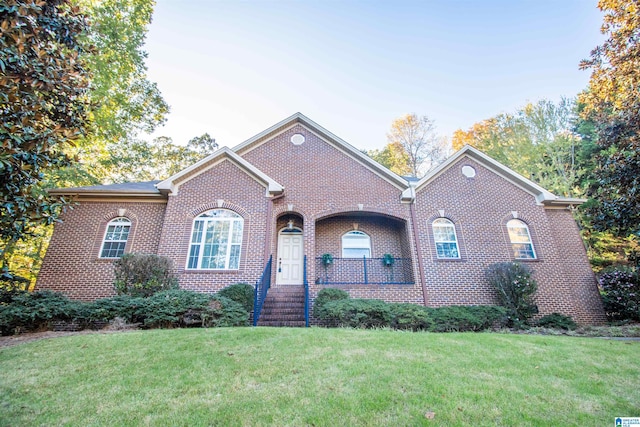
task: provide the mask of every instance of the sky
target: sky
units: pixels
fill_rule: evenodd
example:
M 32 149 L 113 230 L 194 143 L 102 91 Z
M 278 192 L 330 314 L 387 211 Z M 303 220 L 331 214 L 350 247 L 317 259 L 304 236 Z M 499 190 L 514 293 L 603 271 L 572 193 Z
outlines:
M 298 111 L 358 149 L 383 149 L 392 121 L 410 112 L 427 116 L 435 122 L 437 134 L 450 138 L 456 129 L 467 129 L 477 122 L 545 98 L 556 102 L 562 97 L 574 97 L 588 85 L 589 71 L 579 70 L 578 65 L 604 39 L 599 30 L 603 19 L 596 0 L 428 0 L 418 1 L 304 0 L 157 0 L 145 47 L 149 80 L 156 82 L 171 110 L 165 125 L 150 136 L 170 136 L 176 144 L 184 144 L 190 139 L 208 132 L 222 146 L 234 147 Z

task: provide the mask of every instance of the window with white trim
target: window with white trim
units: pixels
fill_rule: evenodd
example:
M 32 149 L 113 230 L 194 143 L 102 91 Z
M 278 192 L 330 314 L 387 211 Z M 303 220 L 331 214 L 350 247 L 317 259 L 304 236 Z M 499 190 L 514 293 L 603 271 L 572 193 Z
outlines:
M 354 230 L 346 233 L 342 236 L 342 257 L 345 258 L 364 258 L 362 257 L 371 258 L 371 241 L 369 236 L 363 232 Z
M 203 213 L 194 219 L 187 265 L 187 269 L 199 269 L 220 270 L 235 269 L 239 268 L 243 229 L 243 217 L 231 211 L 223 209 L 215 209 Z
M 536 259 L 536 256 L 529 230 L 527 224 L 520 220 L 516 219 L 513 219 L 507 222 L 507 227 L 510 240 L 515 260 L 516 259 Z
M 107 225 L 100 253 L 100 258 L 118 258 L 123 255 L 131 228 L 131 222 L 128 218 L 122 217 L 117 217 L 110 221 Z
M 455 227 L 455 225 L 449 220 L 445 218 L 439 218 L 433 221 L 432 226 L 436 250 L 437 258 L 442 259 L 459 259 L 460 255 Z

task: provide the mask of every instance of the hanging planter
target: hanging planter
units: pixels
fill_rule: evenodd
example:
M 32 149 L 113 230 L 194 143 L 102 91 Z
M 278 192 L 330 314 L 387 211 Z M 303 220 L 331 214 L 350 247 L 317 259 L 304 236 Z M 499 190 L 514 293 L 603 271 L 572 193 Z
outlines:
M 393 265 L 395 261 L 395 259 L 392 255 L 387 253 L 383 255 L 382 260 L 383 265 L 389 267 Z
M 322 255 L 322 261 L 323 265 L 327 266 L 333 263 L 333 257 L 331 254 L 327 253 L 326 253 Z

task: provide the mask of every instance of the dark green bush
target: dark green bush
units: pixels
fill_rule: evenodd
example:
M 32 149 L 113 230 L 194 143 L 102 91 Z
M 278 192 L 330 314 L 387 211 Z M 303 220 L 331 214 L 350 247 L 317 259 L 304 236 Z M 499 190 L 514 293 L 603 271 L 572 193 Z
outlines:
M 233 284 L 224 288 L 218 292 L 218 295 L 228 298 L 242 305 L 249 314 L 253 309 L 255 295 L 254 294 L 255 290 L 253 286 L 246 283 L 236 283 L 238 284 Z
M 178 282 L 172 271 L 173 267 L 172 261 L 168 258 L 152 254 L 129 253 L 124 255 L 114 263 L 114 267 L 115 279 L 114 284 L 116 291 L 119 295 L 128 295 L 138 297 L 146 297 L 160 291 L 178 288 Z
M 609 320 L 625 320 L 640 321 L 640 275 L 637 268 L 620 267 L 614 269 L 608 270 L 600 274 L 598 280 L 602 296 L 604 309 Z
M 507 311 L 504 307 L 490 306 L 444 306 L 446 307 L 432 308 L 428 309 L 433 322 L 432 326 L 429 330 L 433 332 L 453 332 L 480 331 L 492 328 L 498 328 L 504 326 L 507 321 Z
M 392 316 L 391 327 L 395 329 L 416 331 L 421 330 L 429 330 L 433 323 L 433 320 L 430 315 L 429 311 L 426 307 L 413 304 L 390 304 L 391 316 Z
M 523 264 L 511 262 L 504 263 L 496 263 L 489 266 L 486 272 L 486 276 L 490 284 L 496 289 L 501 305 L 505 307 L 508 313 L 510 326 L 521 327 L 529 324 L 531 317 L 539 311 L 533 300 L 533 296 L 537 289 L 537 285 L 535 281 L 532 277 L 532 272 L 530 268 Z
M 128 295 L 121 295 L 113 297 L 105 298 L 97 300 L 89 304 L 89 320 L 94 321 L 110 321 L 117 317 L 129 323 L 140 323 L 144 320 L 137 316 L 137 312 L 144 304 L 144 299 L 139 297 L 132 297 Z
M 206 327 L 221 326 L 248 326 L 249 313 L 238 303 L 228 298 L 219 295 L 213 296 L 185 290 L 168 290 L 159 292 L 143 300 L 143 305 L 136 310 L 136 316 L 141 319 L 146 327 L 153 328 L 159 327 L 166 328 L 189 326 L 202 326 Z
M 48 328 L 50 321 L 64 320 L 84 319 L 88 313 L 86 304 L 76 301 L 72 301 L 62 294 L 49 291 L 30 292 L 24 291 L 12 291 L 11 296 L 4 295 L 3 299 L 10 301 L 0 304 L 0 331 L 4 336 L 26 331 L 31 331 Z
M 557 313 L 553 313 L 542 317 L 536 322 L 536 326 L 542 327 L 559 329 L 568 330 L 576 330 L 577 325 L 573 319 L 569 316 L 564 315 Z
M 389 304 L 379 300 L 367 299 L 341 299 L 324 303 L 319 309 L 320 319 L 334 321 L 337 325 L 356 328 L 366 328 L 387 327 L 390 325 L 392 316 Z
M 323 316 L 322 309 L 324 305 L 328 302 L 341 300 L 345 300 L 350 298 L 349 294 L 345 291 L 340 289 L 332 288 L 323 288 L 318 294 L 315 299 L 313 309 L 313 315 L 318 318 L 320 318 Z

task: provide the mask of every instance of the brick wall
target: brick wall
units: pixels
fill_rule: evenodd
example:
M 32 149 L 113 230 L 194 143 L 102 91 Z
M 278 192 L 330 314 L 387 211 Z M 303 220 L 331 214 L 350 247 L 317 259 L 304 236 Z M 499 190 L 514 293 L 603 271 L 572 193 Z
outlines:
M 162 227 L 165 203 L 95 202 L 81 202 L 61 217 L 61 222 L 56 224 L 36 285 L 37 290 L 50 290 L 64 293 L 73 299 L 92 300 L 114 295 L 113 280 L 113 259 L 103 259 L 99 257 L 107 223 L 121 214 L 130 219 L 132 225 L 125 252 L 157 253 L 160 234 Z

